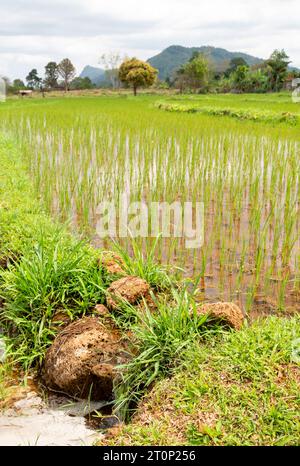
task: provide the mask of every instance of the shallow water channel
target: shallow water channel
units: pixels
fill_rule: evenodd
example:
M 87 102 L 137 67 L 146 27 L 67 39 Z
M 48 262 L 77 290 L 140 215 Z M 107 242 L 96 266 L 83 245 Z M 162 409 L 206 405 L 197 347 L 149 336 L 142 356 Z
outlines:
M 95 402 L 86 400 L 78 401 L 73 401 L 67 398 L 51 394 L 45 402 L 35 391 L 31 391 L 23 398 L 17 401 L 10 407 L 0 413 L 0 446 L 87 446 L 92 445 L 103 436 L 106 430 L 116 424 L 118 420 L 116 417 L 109 415 L 110 408 L 106 406 L 108 402 Z

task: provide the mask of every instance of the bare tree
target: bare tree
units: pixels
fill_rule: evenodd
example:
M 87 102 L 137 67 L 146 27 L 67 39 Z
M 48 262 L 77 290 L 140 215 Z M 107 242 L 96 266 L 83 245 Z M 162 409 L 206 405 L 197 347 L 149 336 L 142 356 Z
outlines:
M 111 84 L 114 89 L 118 88 L 120 84 L 119 77 L 119 67 L 121 63 L 123 60 L 120 53 L 111 51 L 105 54 L 102 54 L 99 61 L 99 64 L 103 65 L 105 69 L 107 78 L 108 78 Z
M 76 72 L 75 68 L 71 61 L 67 58 L 64 58 L 59 64 L 57 68 L 58 72 L 64 83 L 66 93 L 69 89 L 69 86 L 71 81 L 72 81 L 75 76 Z

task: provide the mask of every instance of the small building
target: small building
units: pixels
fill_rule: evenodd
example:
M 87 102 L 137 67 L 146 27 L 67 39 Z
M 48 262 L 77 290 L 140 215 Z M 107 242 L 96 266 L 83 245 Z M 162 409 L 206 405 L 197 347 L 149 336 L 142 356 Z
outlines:
M 31 96 L 33 92 L 32 90 L 19 90 L 19 93 L 18 91 L 19 96 L 23 97 L 26 96 Z

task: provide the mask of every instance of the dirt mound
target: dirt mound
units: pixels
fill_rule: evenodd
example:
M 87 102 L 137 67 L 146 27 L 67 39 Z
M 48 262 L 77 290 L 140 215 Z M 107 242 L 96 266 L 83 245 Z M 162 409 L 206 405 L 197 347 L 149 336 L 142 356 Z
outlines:
M 202 305 L 197 308 L 197 311 L 202 314 L 209 315 L 209 320 L 216 322 L 221 322 L 228 326 L 237 330 L 241 329 L 243 324 L 244 316 L 240 308 L 236 304 L 232 303 L 225 303 L 219 302 L 221 303 L 206 304 Z
M 107 251 L 103 251 L 99 259 L 99 264 L 103 266 L 109 274 L 127 275 L 126 274 L 124 270 L 125 264 L 122 258 L 117 254 L 113 252 Z
M 117 375 L 115 369 L 116 365 L 126 362 L 125 349 L 125 344 L 121 340 L 120 334 L 116 329 L 105 326 L 99 322 L 97 318 L 91 317 L 86 317 L 67 326 L 56 338 L 46 354 L 43 372 L 43 378 L 46 385 L 50 388 L 58 390 L 75 397 L 82 398 L 89 397 L 94 400 L 108 400 L 112 398 L 113 386 L 114 379 Z
M 116 281 L 112 283 L 108 290 L 108 295 L 107 302 L 108 306 L 115 310 L 118 306 L 118 302 L 122 301 L 126 301 L 131 304 L 135 304 L 140 300 L 149 296 L 150 287 L 148 283 L 144 280 L 140 278 L 131 276 L 128 276 Z

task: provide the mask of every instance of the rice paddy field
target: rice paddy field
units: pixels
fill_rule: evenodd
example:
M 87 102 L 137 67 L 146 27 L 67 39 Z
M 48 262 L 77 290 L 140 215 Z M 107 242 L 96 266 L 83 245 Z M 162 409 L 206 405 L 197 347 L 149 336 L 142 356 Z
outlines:
M 120 193 L 126 193 L 128 201 L 203 202 L 205 211 L 204 246 L 198 249 L 186 249 L 182 238 L 159 239 L 156 251 L 157 259 L 193 281 L 199 277 L 198 300 L 203 301 L 229 300 L 239 303 L 250 317 L 259 314 L 292 313 L 300 309 L 300 103 L 293 103 L 290 93 L 264 95 L 161 96 L 141 95 L 135 98 L 126 94 L 111 96 L 50 97 L 8 101 L 0 107 L 0 131 L 14 138 L 21 149 L 38 197 L 53 216 L 70 223 L 71 227 L 92 240 L 93 244 L 100 246 L 104 244 L 96 235 L 97 207 L 101 201 L 113 201 L 118 205 Z M 136 239 L 146 251 L 154 242 L 156 238 Z M 120 238 L 119 242 L 130 250 L 131 238 Z

